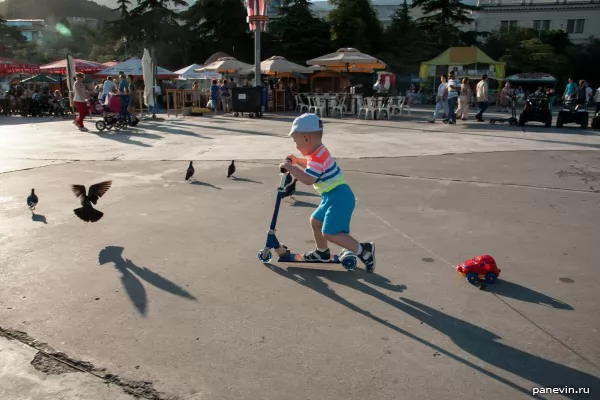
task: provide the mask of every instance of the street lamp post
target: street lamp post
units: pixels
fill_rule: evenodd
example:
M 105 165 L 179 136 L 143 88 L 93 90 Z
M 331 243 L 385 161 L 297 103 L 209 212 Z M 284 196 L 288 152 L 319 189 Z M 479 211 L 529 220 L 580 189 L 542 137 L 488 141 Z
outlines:
M 270 2 L 269 0 L 246 0 L 246 6 L 248 15 L 247 18 L 250 28 L 254 32 L 255 46 L 255 73 L 254 86 L 256 87 L 261 86 L 261 71 L 260 67 L 261 59 L 261 46 L 260 39 L 261 33 L 265 28 L 269 18 L 267 14 Z

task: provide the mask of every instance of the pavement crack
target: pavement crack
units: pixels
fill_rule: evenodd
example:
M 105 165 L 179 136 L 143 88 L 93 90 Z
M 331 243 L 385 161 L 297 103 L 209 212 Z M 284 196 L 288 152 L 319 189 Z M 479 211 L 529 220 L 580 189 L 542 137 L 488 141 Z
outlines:
M 350 172 L 366 174 L 385 176 L 408 179 L 412 179 L 429 180 L 443 182 L 449 182 L 462 183 L 477 184 L 495 186 L 509 187 L 524 188 L 544 190 L 550 190 L 570 192 L 589 193 L 600 193 L 597 191 L 586 189 L 574 189 L 546 186 L 499 182 L 479 181 L 475 180 L 446 178 L 411 175 L 368 171 L 348 169 L 344 169 L 345 172 Z
M 79 372 L 86 373 L 104 381 L 107 384 L 112 384 L 120 387 L 122 391 L 137 398 L 152 400 L 181 400 L 178 397 L 159 392 L 154 388 L 152 382 L 131 380 L 123 378 L 109 372 L 104 368 L 95 367 L 92 363 L 71 358 L 64 353 L 57 352 L 45 343 L 42 343 L 32 338 L 25 332 L 4 328 L 0 326 L 0 336 L 10 340 L 16 340 L 38 351 L 31 363 L 33 367 L 42 372 L 49 374 L 61 374 L 75 372 Z

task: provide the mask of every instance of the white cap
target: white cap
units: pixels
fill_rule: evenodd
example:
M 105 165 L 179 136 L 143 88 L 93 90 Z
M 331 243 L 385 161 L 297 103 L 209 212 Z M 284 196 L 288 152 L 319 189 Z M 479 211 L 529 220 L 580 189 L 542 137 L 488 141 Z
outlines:
M 320 118 L 316 114 L 310 113 L 305 113 L 298 117 L 293 121 L 292 127 L 288 136 L 290 136 L 294 133 L 322 132 L 323 128 L 323 124 Z

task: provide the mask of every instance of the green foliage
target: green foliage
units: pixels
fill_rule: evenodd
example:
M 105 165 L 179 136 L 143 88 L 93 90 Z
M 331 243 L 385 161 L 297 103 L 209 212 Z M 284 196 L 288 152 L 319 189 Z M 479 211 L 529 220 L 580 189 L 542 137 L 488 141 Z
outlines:
M 418 19 L 417 22 L 429 38 L 431 42 L 436 43 L 442 48 L 447 48 L 448 46 L 461 44 L 461 38 L 463 35 L 459 27 L 473 22 L 470 12 L 479 10 L 479 7 L 465 4 L 458 0 L 412 0 L 411 8 L 419 7 L 423 12 L 424 16 Z
M 406 0 L 403 4 L 392 16 L 392 22 L 385 31 L 383 37 L 384 49 L 376 55 L 388 64 L 393 70 L 403 73 L 408 73 L 418 70 L 419 65 L 422 60 L 432 58 L 437 52 L 437 48 L 428 43 L 423 31 L 419 25 L 411 18 L 408 6 Z
M 240 0 L 199 0 L 180 16 L 185 24 L 189 38 L 193 38 L 188 46 L 193 57 L 190 58 L 190 63 L 206 59 L 216 52 L 220 51 L 242 60 L 248 60 L 252 59 L 253 50 L 252 37 L 249 31 L 249 26 L 246 21 L 247 11 Z
M 98 4 L 90 0 L 6 0 L 0 3 L 0 14 L 5 15 L 7 19 L 46 19 L 47 22 L 52 21 L 57 22 L 67 17 L 79 17 L 96 18 L 101 22 L 107 20 L 113 20 L 118 18 L 119 14 L 114 12 L 109 8 Z
M 266 49 L 267 53 L 262 57 L 276 55 L 283 56 L 289 60 L 303 65 L 306 60 L 335 51 L 330 40 L 330 28 L 326 22 L 314 16 L 311 9 L 312 3 L 307 0 L 292 0 L 283 4 L 280 9 L 279 16 L 271 20 L 268 25 L 270 39 Z
M 378 19 L 377 14 L 370 0 L 329 0 L 335 7 L 328 16 L 328 20 L 331 26 L 331 38 L 336 48 L 347 47 L 353 47 L 364 53 L 374 53 L 380 50 L 383 31 L 381 24 Z

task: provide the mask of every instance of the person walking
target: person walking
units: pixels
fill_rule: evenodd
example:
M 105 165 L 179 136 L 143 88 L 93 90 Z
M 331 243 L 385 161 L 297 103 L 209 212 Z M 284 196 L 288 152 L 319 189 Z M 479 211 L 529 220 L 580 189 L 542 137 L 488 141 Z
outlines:
M 438 88 L 436 97 L 436 101 L 435 110 L 433 114 L 433 119 L 428 122 L 435 123 L 441 109 L 443 109 L 446 116 L 443 121 L 447 123 L 449 114 L 448 109 L 448 78 L 446 74 L 441 74 L 441 82 Z
M 468 120 L 469 106 L 471 95 L 471 91 L 469 79 L 465 77 L 462 81 L 460 92 L 458 100 L 458 108 L 456 114 L 457 118 L 459 118 L 464 121 Z
M 76 74 L 74 86 L 74 97 L 73 102 L 77 110 L 78 114 L 77 118 L 73 122 L 82 132 L 86 132 L 89 130 L 84 127 L 83 121 L 88 114 L 88 108 L 87 104 L 88 100 L 88 96 L 83 83 L 84 74 L 80 72 Z
M 478 83 L 476 87 L 476 93 L 477 103 L 479 110 L 475 117 L 478 122 L 484 122 L 483 118 L 483 114 L 486 110 L 488 106 L 488 81 L 487 83 L 488 78 L 487 74 L 483 74 L 482 79 Z
M 595 102 L 596 107 L 595 109 L 595 113 L 596 113 L 600 112 L 600 86 L 596 91 L 594 96 L 593 99 Z
M 447 99 L 448 105 L 448 124 L 456 124 L 456 117 L 457 119 L 456 111 L 458 99 L 461 88 L 460 81 L 455 78 L 455 72 L 453 71 L 449 73 L 448 88 L 448 95 Z

